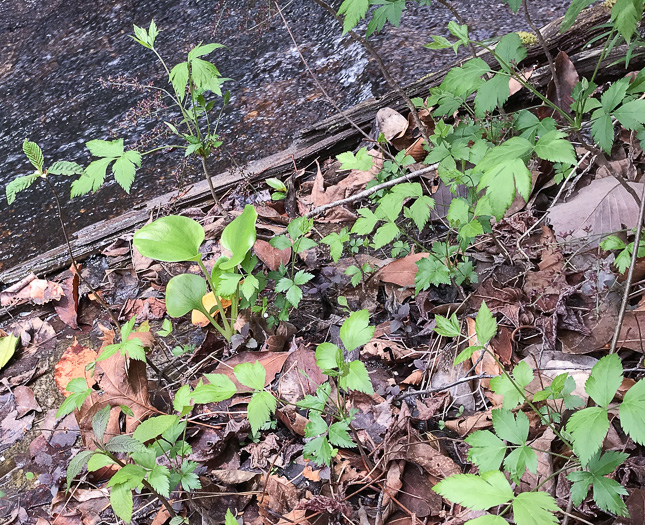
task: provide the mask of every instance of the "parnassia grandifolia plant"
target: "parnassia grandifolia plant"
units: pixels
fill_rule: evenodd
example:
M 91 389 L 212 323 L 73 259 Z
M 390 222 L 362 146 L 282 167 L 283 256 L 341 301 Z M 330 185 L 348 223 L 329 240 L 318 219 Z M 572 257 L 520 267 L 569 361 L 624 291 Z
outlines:
M 190 273 L 185 273 L 174 276 L 168 283 L 166 290 L 166 308 L 171 317 L 180 317 L 194 310 L 200 311 L 225 339 L 229 342 L 234 334 L 234 324 L 242 296 L 249 301 L 256 295 L 260 285 L 259 280 L 250 273 L 257 263 L 257 258 L 250 253 L 256 239 L 256 225 L 257 213 L 253 205 L 247 205 L 242 213 L 223 229 L 220 243 L 229 255 L 219 257 L 210 273 L 206 268 L 199 250 L 205 236 L 204 229 L 198 222 L 187 217 L 172 215 L 160 218 L 142 228 L 135 233 L 133 243 L 141 255 L 164 262 L 197 262 L 205 277 Z M 225 298 L 231 301 L 230 318 L 228 318 L 222 300 Z M 209 288 L 213 296 L 215 305 L 211 310 L 204 305 L 208 303 Z M 215 319 L 217 313 L 222 324 Z

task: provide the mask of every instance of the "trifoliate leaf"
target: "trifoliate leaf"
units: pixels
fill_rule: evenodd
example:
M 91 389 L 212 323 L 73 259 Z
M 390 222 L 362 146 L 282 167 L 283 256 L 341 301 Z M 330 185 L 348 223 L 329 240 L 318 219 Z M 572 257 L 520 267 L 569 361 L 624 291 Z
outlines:
M 297 308 L 303 296 L 303 293 L 299 286 L 292 284 L 287 291 L 285 295 L 286 298 L 293 307 Z
M 151 486 L 162 496 L 169 497 L 170 491 L 169 469 L 165 466 L 159 465 L 155 465 L 148 475 L 147 479 Z
M 524 401 L 524 396 L 518 391 L 510 380 L 506 375 L 501 375 L 490 380 L 490 388 L 497 394 L 503 396 L 503 408 L 507 410 L 511 410 Z M 512 375 L 515 382 L 523 392 L 526 387 L 532 381 L 534 376 L 533 372 L 526 362 L 522 361 L 515 368 Z
M 361 19 L 365 18 L 370 4 L 369 0 L 344 0 L 338 11 L 338 15 L 344 15 L 343 30 L 343 34 L 344 34 L 353 29 Z
M 368 372 L 364 364 L 359 361 L 353 361 L 349 363 L 347 375 L 339 377 L 339 385 L 345 390 L 349 389 L 363 392 L 367 394 L 373 394 L 373 389 Z
M 205 377 L 209 380 L 209 384 L 198 385 L 193 392 L 191 396 L 195 403 L 201 404 L 219 402 L 230 398 L 236 393 L 237 389 L 233 381 L 223 374 L 206 374 Z
M 645 445 L 645 380 L 640 380 L 628 390 L 624 397 L 619 409 L 619 415 L 622 428 L 635 442 L 641 445 Z
M 643 0 L 617 0 L 611 10 L 611 21 L 616 30 L 629 42 L 634 33 L 643 14 Z
M 606 408 L 613 399 L 623 380 L 623 369 L 620 357 L 616 354 L 610 354 L 600 359 L 593 367 L 590 375 L 585 384 L 585 390 L 596 403 L 598 405 Z
M 512 504 L 515 523 L 523 525 L 558 525 L 557 517 L 552 513 L 560 511 L 554 498 L 545 492 L 525 492 L 519 494 L 515 499 Z
M 327 382 L 321 385 L 317 388 L 315 396 L 310 395 L 306 395 L 305 398 L 296 403 L 298 407 L 321 412 L 324 408 L 331 391 L 331 385 Z
M 346 350 L 350 352 L 355 349 L 368 343 L 373 338 L 375 327 L 369 325 L 369 310 L 363 309 L 352 313 L 345 321 L 341 327 L 340 332 L 340 337 Z
M 372 248 L 379 249 L 386 245 L 390 243 L 400 234 L 400 230 L 398 226 L 393 222 L 387 222 L 378 228 L 373 238 Z
M 112 487 L 118 485 L 123 485 L 129 488 L 135 488 L 140 485 L 147 471 L 142 466 L 133 464 L 126 464 L 119 469 L 110 479 L 106 487 Z
M 600 449 L 609 429 L 609 422 L 606 408 L 601 407 L 590 407 L 574 413 L 567 423 L 566 430 L 572 435 L 574 451 L 578 456 L 583 466 L 587 464 L 594 455 Z
M 356 156 L 351 152 L 347 152 L 337 155 L 337 159 L 341 162 L 341 170 L 352 170 L 354 169 L 362 171 L 367 171 L 371 169 L 373 165 L 373 157 L 368 154 L 366 146 L 357 151 Z
M 321 413 L 316 411 L 312 411 L 309 415 L 309 421 L 305 427 L 305 438 L 315 437 L 328 432 L 329 427 L 326 421 L 322 418 Z
M 435 332 L 442 336 L 447 337 L 459 337 L 461 332 L 460 331 L 460 327 L 459 320 L 454 312 L 449 319 L 444 317 L 440 315 L 435 316 L 436 325 Z
M 261 390 L 265 387 L 266 369 L 260 362 L 256 360 L 255 363 L 249 363 L 247 362 L 236 365 L 234 369 L 234 375 L 240 383 L 255 390 Z
M 553 130 L 540 137 L 534 148 L 535 152 L 540 158 L 553 162 L 558 162 L 571 165 L 576 164 L 576 156 L 572 144 L 566 139 L 567 134 L 559 130 Z
M 338 447 L 349 448 L 354 448 L 356 446 L 348 432 L 349 426 L 346 421 L 340 421 L 330 425 L 328 433 L 328 439 L 331 444 Z
M 370 209 L 366 208 L 361 208 L 357 211 L 360 216 L 354 224 L 352 228 L 351 232 L 360 235 L 367 235 L 371 233 L 379 220 L 379 219 Z
M 484 82 L 478 89 L 475 98 L 475 111 L 477 116 L 484 117 L 487 112 L 491 112 L 498 107 L 502 108 L 510 96 L 509 77 L 506 73 L 498 73 L 490 79 Z
M 492 419 L 495 432 L 500 438 L 517 445 L 524 445 L 528 438 L 529 426 L 529 422 L 528 418 L 523 412 L 519 411 L 516 416 L 509 410 L 501 409 L 494 409 L 492 412 Z
M 307 442 L 304 447 L 303 452 L 305 459 L 309 459 L 319 465 L 329 465 L 332 458 L 337 454 L 337 450 L 331 446 L 326 436 L 321 435 Z
M 466 474 L 457 474 L 449 477 L 434 486 L 433 490 L 450 501 L 475 510 L 486 510 L 492 507 L 506 503 L 513 499 L 513 490 L 502 472 L 493 470 L 480 475 Z
M 464 440 L 471 446 L 468 452 L 468 459 L 478 467 L 480 472 L 485 472 L 493 470 L 499 470 L 506 453 L 507 448 L 503 441 L 490 431 L 475 431 Z
M 248 419 L 253 433 L 257 433 L 260 427 L 270 420 L 271 415 L 276 412 L 277 400 L 270 392 L 265 391 L 261 391 L 253 394 L 252 398 L 248 405 Z
M 537 473 L 537 455 L 531 447 L 524 445 L 513 450 L 506 458 L 504 462 L 505 470 L 509 472 L 513 481 L 518 484 L 527 469 L 531 472 L 535 474 Z
M 614 111 L 613 114 L 624 127 L 629 130 L 639 130 L 645 122 L 645 100 L 638 99 L 625 103 Z

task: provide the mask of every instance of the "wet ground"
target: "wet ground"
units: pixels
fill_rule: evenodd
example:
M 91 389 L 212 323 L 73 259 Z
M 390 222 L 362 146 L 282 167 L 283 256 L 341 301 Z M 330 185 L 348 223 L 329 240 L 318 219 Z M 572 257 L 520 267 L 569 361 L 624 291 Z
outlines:
M 145 143 L 146 136 L 165 120 L 161 113 L 133 118 L 133 108 L 145 113 L 150 94 L 114 89 L 100 79 L 120 77 L 163 85 L 162 71 L 149 51 L 130 40 L 133 23 L 146 27 L 153 18 L 162 32 L 157 40 L 157 47 L 170 65 L 185 59 L 185 53 L 198 42 L 221 42 L 228 47 L 209 56 L 225 76 L 233 79 L 225 85 L 233 95 L 220 124 L 225 143 L 211 167 L 214 173 L 272 153 L 289 145 L 298 131 L 333 112 L 307 74 L 286 31 L 269 0 L 101 0 L 74 3 L 65 0 L 25 0 L 19 3 L 0 3 L 0 189 L 16 176 L 29 173 L 29 166 L 20 147 L 25 137 L 42 145 L 47 165 L 55 160 L 72 160 L 86 165 L 90 159 L 83 143 L 92 139 L 125 138 L 126 147 Z M 336 102 L 344 109 L 387 90 L 376 66 L 363 49 L 341 35 L 340 26 L 310 0 L 284 1 L 283 11 L 307 60 Z M 148 155 L 128 197 L 111 179 L 98 193 L 68 202 L 64 207 L 71 232 L 101 219 L 116 216 L 136 204 L 202 177 L 195 165 L 182 170 L 180 153 Z M 432 34 L 445 34 L 450 13 L 436 3 L 426 8 L 409 2 L 400 29 L 388 28 L 373 39 L 395 77 L 403 83 L 416 79 L 452 61 L 451 51 L 437 52 L 422 48 Z M 63 242 L 52 200 L 43 184 L 21 193 L 11 207 L 0 198 L 0 269 L 6 269 Z M 476 2 L 457 0 L 453 2 L 469 23 L 476 38 L 485 39 L 514 30 L 527 30 L 527 24 L 520 15 L 513 15 L 501 1 L 483 0 Z M 568 1 L 538 1 L 530 3 L 535 23 L 543 25 L 564 13 Z M 70 180 L 56 181 L 58 191 L 67 202 Z

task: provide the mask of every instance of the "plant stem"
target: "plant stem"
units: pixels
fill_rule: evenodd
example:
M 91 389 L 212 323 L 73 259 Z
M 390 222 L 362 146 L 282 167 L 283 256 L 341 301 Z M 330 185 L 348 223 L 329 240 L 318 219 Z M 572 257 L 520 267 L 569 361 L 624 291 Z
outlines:
M 645 213 L 645 187 L 640 200 L 640 205 L 636 228 L 636 232 L 633 251 L 627 278 L 624 284 L 624 292 L 619 312 L 618 320 L 614 332 L 609 353 L 615 353 L 627 306 L 629 299 L 629 293 L 633 279 L 634 272 L 638 256 L 640 242 L 642 231 L 642 226 Z
M 207 317 L 210 319 L 212 325 L 216 327 L 229 343 L 233 333 L 233 331 L 226 317 L 225 310 L 218 295 L 217 294 L 209 273 L 200 257 L 197 262 L 205 276 L 213 294 L 224 326 L 223 331 L 215 321 L 212 315 L 209 312 Z
M 200 155 L 201 160 L 202 164 L 203 172 L 208 183 L 211 194 L 217 208 L 220 213 L 227 217 L 228 217 L 228 213 L 222 206 L 216 194 L 212 181 L 210 173 L 208 169 L 206 161 L 206 156 Z
M 102 307 L 106 309 L 114 325 L 118 328 L 120 325 L 116 316 L 111 310 L 107 304 L 103 299 L 87 280 L 82 276 L 72 251 L 71 244 L 68 235 L 63 217 L 60 201 L 55 188 L 47 176 L 42 177 L 49 186 L 54 197 L 57 208 L 58 215 L 73 269 L 81 281 L 85 284 Z

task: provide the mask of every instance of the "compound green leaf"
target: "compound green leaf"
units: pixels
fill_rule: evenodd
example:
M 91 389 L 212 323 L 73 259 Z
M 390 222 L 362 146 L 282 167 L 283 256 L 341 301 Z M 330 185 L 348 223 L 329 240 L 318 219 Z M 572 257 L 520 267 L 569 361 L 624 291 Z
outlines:
M 304 447 L 303 452 L 304 457 L 311 460 L 318 465 L 329 465 L 332 458 L 337 454 L 337 450 L 331 446 L 326 436 L 321 435 L 307 442 Z
M 479 344 L 483 346 L 487 344 L 490 340 L 497 332 L 497 323 L 486 304 L 485 301 L 483 301 L 476 317 L 475 328 L 476 333 Z
M 38 172 L 34 172 L 33 174 L 24 176 L 19 176 L 14 179 L 7 185 L 6 190 L 6 194 L 7 202 L 10 206 L 14 202 L 17 194 L 18 193 L 28 188 L 37 180 L 40 175 Z
M 483 174 L 478 186 L 479 190 L 486 189 L 486 193 L 492 212 L 496 218 L 500 219 L 511 205 L 518 192 L 528 203 L 532 185 L 531 173 L 522 159 L 516 158 L 503 161 L 488 170 Z M 486 160 L 485 156 L 482 160 Z
M 576 163 L 576 156 L 572 144 L 566 138 L 566 134 L 559 130 L 552 130 L 540 137 L 534 148 L 536 153 L 541 158 L 553 162 L 558 162 L 572 165 Z
M 129 453 L 142 452 L 146 450 L 145 446 L 139 441 L 128 435 L 118 435 L 120 436 L 115 436 L 108 441 L 105 447 L 109 452 L 120 453 Z
M 486 510 L 492 507 L 506 503 L 513 499 L 513 490 L 502 472 L 493 470 L 480 475 L 466 474 L 457 474 L 449 477 L 434 486 L 433 490 L 450 501 L 475 510 Z
M 524 396 L 515 387 L 509 378 L 505 375 L 501 375 L 490 379 L 490 388 L 497 394 L 503 396 L 503 408 L 507 410 L 511 410 L 524 401 Z M 515 368 L 513 372 L 513 378 L 522 391 L 533 380 L 533 373 L 529 366 L 524 362 L 520 362 Z
M 166 307 L 168 314 L 172 317 L 180 317 L 195 309 L 200 311 L 205 314 L 207 313 L 202 303 L 202 299 L 207 293 L 207 288 L 206 281 L 200 276 L 193 274 L 181 274 L 172 278 L 168 283 L 166 290 Z
M 506 1 L 513 12 L 513 13 L 517 13 L 519 9 L 522 4 L 522 0 L 506 0 Z
M 622 105 L 613 112 L 613 114 L 624 127 L 629 130 L 635 130 L 640 129 L 645 122 L 645 100 L 638 99 L 626 103 Z
M 113 487 L 117 485 L 123 485 L 129 488 L 135 488 L 140 485 L 147 471 L 142 466 L 133 464 L 126 464 L 119 469 L 110 479 L 106 487 Z
M 170 493 L 170 475 L 169 470 L 166 466 L 160 465 L 155 465 L 148 475 L 147 479 L 151 486 L 162 496 L 169 497 Z
M 501 67 L 505 70 L 510 73 L 511 70 L 507 66 L 511 67 L 518 64 L 526 58 L 527 53 L 519 35 L 512 31 L 501 38 L 494 51 L 497 58 L 501 59 L 505 64 L 500 63 Z M 514 0 L 518 2 L 521 4 L 521 0 Z M 508 86 L 508 75 L 506 78 Z
M 261 391 L 253 394 L 252 398 L 248 405 L 248 419 L 253 433 L 257 433 L 262 425 L 269 421 L 272 414 L 275 413 L 277 402 L 276 398 L 269 392 L 265 391 Z
M 114 159 L 112 158 L 100 158 L 90 163 L 80 177 L 72 183 L 71 192 L 71 197 L 73 197 L 87 194 L 91 191 L 97 191 L 102 185 L 105 179 L 107 168 Z
M 450 318 L 446 318 L 440 315 L 435 316 L 436 325 L 435 332 L 442 336 L 447 337 L 459 337 L 461 333 L 459 321 L 457 318 L 456 313 L 453 313 Z
M 491 112 L 498 107 L 503 107 L 510 95 L 509 76 L 503 73 L 498 73 L 490 79 L 479 86 L 474 102 L 476 115 L 483 118 L 487 112 Z
M 431 211 L 435 206 L 434 198 L 424 195 L 415 200 L 415 201 L 410 207 L 411 215 L 419 231 L 422 231 L 430 217 Z
M 522 477 L 527 469 L 534 474 L 537 473 L 537 454 L 528 446 L 524 445 L 513 450 L 506 458 L 504 462 L 504 467 L 510 474 L 512 479 L 515 483 L 519 484 Z
M 186 88 L 188 84 L 189 73 L 188 64 L 187 62 L 182 62 L 173 67 L 170 73 L 170 80 L 173 86 L 173 88 L 179 100 L 183 102 L 186 92 Z
M 604 113 L 602 109 L 597 109 L 592 115 L 591 135 L 595 141 L 606 153 L 610 153 L 613 144 L 614 132 L 612 121 L 609 114 Z
M 373 166 L 373 157 L 367 152 L 367 148 L 363 147 L 357 151 L 356 156 L 351 152 L 345 152 L 337 155 L 337 159 L 341 162 L 341 170 L 350 170 L 369 171 Z
M 344 0 L 338 11 L 338 15 L 344 15 L 343 30 L 343 34 L 344 34 L 353 29 L 361 19 L 365 18 L 370 4 L 369 0 Z
M 73 480 L 82 470 L 87 464 L 89 460 L 95 453 L 95 451 L 83 450 L 73 457 L 68 466 L 66 474 L 67 478 L 67 487 L 69 491 L 69 489 Z
M 265 385 L 266 375 L 266 368 L 257 360 L 253 363 L 246 362 L 236 365 L 234 369 L 234 374 L 236 378 L 241 384 L 258 391 L 263 389 Z
M 503 409 L 494 409 L 492 412 L 492 420 L 495 432 L 500 438 L 517 445 L 524 445 L 528 438 L 529 428 L 529 422 L 528 418 L 523 412 L 519 411 L 516 416 L 509 410 Z
M 600 359 L 593 367 L 590 375 L 585 384 L 585 390 L 596 403 L 598 405 L 606 408 L 613 399 L 623 380 L 623 369 L 620 357 L 616 354 L 610 354 Z
M 234 268 L 242 262 L 256 241 L 256 226 L 257 212 L 254 206 L 250 205 L 246 205 L 242 214 L 225 227 L 221 237 L 221 242 L 222 246 L 232 253 L 230 259 L 220 264 L 221 270 L 229 270 Z
M 62 175 L 69 176 L 69 175 L 82 174 L 84 169 L 78 164 L 74 162 L 66 161 L 57 161 L 52 164 L 47 171 L 48 174 Z
M 393 222 L 387 222 L 379 227 L 374 235 L 372 247 L 375 249 L 379 249 L 386 245 L 390 243 L 400 234 L 400 230 L 397 225 Z
M 176 415 L 162 415 L 158 416 L 152 417 L 142 422 L 136 429 L 133 434 L 134 439 L 144 443 L 159 436 L 165 432 L 165 431 L 180 420 Z
M 200 257 L 199 250 L 205 236 L 203 227 L 196 221 L 184 216 L 171 215 L 160 218 L 138 230 L 135 234 L 133 240 L 134 245 L 141 255 L 154 259 L 167 262 L 197 261 Z
M 611 11 L 611 21 L 618 32 L 629 42 L 634 33 L 643 14 L 643 0 L 617 0 Z
M 104 454 L 100 453 L 95 453 L 89 460 L 87 464 L 87 470 L 90 472 L 94 472 L 107 466 L 111 465 L 116 464 L 110 457 Z
M 567 431 L 571 433 L 573 440 L 574 451 L 578 456 L 583 466 L 587 464 L 597 451 L 599 451 L 609 429 L 609 422 L 606 408 L 601 407 L 590 407 L 574 413 L 569 420 L 566 427 Z
M 285 296 L 287 300 L 294 308 L 297 308 L 303 296 L 303 293 L 299 286 L 292 284 L 286 292 Z
M 115 514 L 125 522 L 130 523 L 132 518 L 133 506 L 133 498 L 131 490 L 122 485 L 115 485 L 110 492 L 110 503 Z
M 361 208 L 357 211 L 360 216 L 354 224 L 352 228 L 351 232 L 360 235 L 366 235 L 370 234 L 373 230 L 379 219 L 370 209 L 366 208 Z
M 366 308 L 352 313 L 344 322 L 340 330 L 340 337 L 346 350 L 350 352 L 355 349 L 368 343 L 373 338 L 375 327 L 369 325 L 369 312 Z
M 195 58 L 201 57 L 209 54 L 215 50 L 225 47 L 223 44 L 215 43 L 209 43 L 211 44 L 199 45 L 193 48 L 188 54 L 188 61 L 191 61 Z
M 350 389 L 360 391 L 370 395 L 373 394 L 373 389 L 368 372 L 364 364 L 357 360 L 349 363 L 348 371 L 347 375 L 341 377 L 338 384 L 345 390 Z
M 41 148 L 35 143 L 25 139 L 23 143 L 23 151 L 32 165 L 39 171 L 42 171 L 44 162 L 44 157 Z
M 100 410 L 93 416 L 92 421 L 92 429 L 98 441 L 101 442 L 103 441 L 103 437 L 107 428 L 111 407 L 110 405 L 106 405 L 105 407 Z
M 112 171 L 117 182 L 128 194 L 134 181 L 137 168 L 140 168 L 141 164 L 141 155 L 137 151 L 129 150 L 115 161 L 112 167 Z
M 386 3 L 374 11 L 372 19 L 368 25 L 366 35 L 368 37 L 375 32 L 379 32 L 384 26 L 387 20 L 388 21 L 397 28 L 400 23 L 402 14 L 405 7 L 405 0 L 394 0 Z
M 608 114 L 614 110 L 623 100 L 626 94 L 626 92 L 629 86 L 629 81 L 626 79 L 622 79 L 610 85 L 608 89 L 601 95 L 601 106 L 605 113 Z
M 468 452 L 468 459 L 478 467 L 480 472 L 484 472 L 494 470 L 499 470 L 506 454 L 507 448 L 503 441 L 490 431 L 485 430 L 483 431 L 476 431 L 469 435 L 465 441 L 471 447 Z
M 210 384 L 203 384 L 196 387 L 191 396 L 195 403 L 205 404 L 219 402 L 230 398 L 236 393 L 237 389 L 233 381 L 223 374 L 206 374 L 205 376 L 208 380 Z
M 309 421 L 305 427 L 305 438 L 315 437 L 328 432 L 329 427 L 326 421 L 322 418 L 321 413 L 316 411 L 312 411 L 309 415 Z
M 349 448 L 353 448 L 357 446 L 353 441 L 348 431 L 350 427 L 346 421 L 340 421 L 335 423 L 334 423 L 329 427 L 328 434 L 328 439 L 331 444 L 338 447 Z
M 124 143 L 123 139 L 118 139 L 110 141 L 100 140 L 95 140 L 87 141 L 86 146 L 92 155 L 98 157 L 108 157 L 113 159 L 121 156 L 124 152 Z
M 558 521 L 556 517 L 553 513 L 559 511 L 557 504 L 554 498 L 545 492 L 525 492 L 518 495 L 514 500 L 512 505 L 515 523 L 523 525 L 557 525 Z
M 572 27 L 581 11 L 596 1 L 594 0 L 573 0 L 570 5 L 565 14 L 562 22 L 560 28 L 560 34 L 566 31 Z
M 628 390 L 624 397 L 619 409 L 619 415 L 622 428 L 634 441 L 641 445 L 645 445 L 645 380 L 640 380 Z

